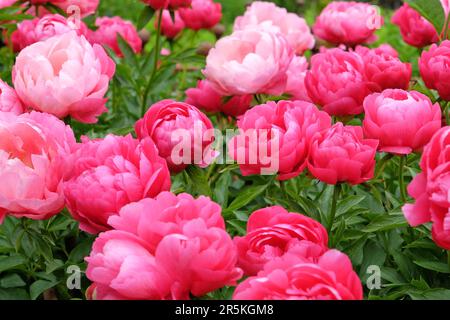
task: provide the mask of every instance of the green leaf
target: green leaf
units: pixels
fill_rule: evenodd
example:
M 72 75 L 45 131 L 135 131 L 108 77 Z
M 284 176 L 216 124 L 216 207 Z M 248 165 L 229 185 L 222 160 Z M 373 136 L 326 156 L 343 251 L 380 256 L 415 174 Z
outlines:
M 25 285 L 26 284 L 18 274 L 10 274 L 0 279 L 0 287 L 3 288 L 12 288 L 21 287 Z
M 142 10 L 138 19 L 137 26 L 136 25 L 138 31 L 144 28 L 150 21 L 154 15 L 155 14 L 155 10 L 150 6 L 145 6 L 143 10 Z
M 36 280 L 30 287 L 30 298 L 33 300 L 37 299 L 43 292 L 55 286 L 60 281 L 58 281 Z
M 414 300 L 450 300 L 450 289 L 437 288 L 436 289 L 424 290 L 426 291 L 418 292 L 408 292 L 408 295 Z
M 29 296 L 27 291 L 25 289 L 15 288 L 10 288 L 6 289 L 0 289 L 0 300 L 29 300 Z
M 71 262 L 78 263 L 84 261 L 84 258 L 89 255 L 92 246 L 93 240 L 89 238 L 88 238 L 86 239 L 85 239 L 80 243 L 70 252 L 68 260 Z
M 224 213 L 229 213 L 239 209 L 245 206 L 265 191 L 269 185 L 270 184 L 265 184 L 263 185 L 257 185 L 251 186 L 243 190 L 232 202 L 229 206 L 229 207 L 224 210 Z
M 186 168 L 186 172 L 189 178 L 190 179 L 196 193 L 202 195 L 211 196 L 212 192 L 207 179 L 205 171 L 196 166 L 192 165 Z
M 417 11 L 434 26 L 438 34 L 441 34 L 445 23 L 445 13 L 440 0 L 405 0 L 411 7 Z
M 215 184 L 215 186 L 213 196 L 213 200 L 218 203 L 223 207 L 226 207 L 228 204 L 229 189 L 231 182 L 231 175 L 228 171 L 221 175 Z
M 19 266 L 25 263 L 26 259 L 23 257 L 19 255 L 14 255 L 10 256 L 4 256 L 0 257 L 0 272 L 2 272 Z
M 408 225 L 402 213 L 392 213 L 390 214 L 386 214 L 380 215 L 373 220 L 369 225 L 362 230 L 364 232 L 370 233 L 389 230 L 402 227 L 406 227 Z
M 49 274 L 58 269 L 59 269 L 64 266 L 64 262 L 62 260 L 56 259 L 55 260 L 47 262 L 46 265 L 46 273 Z
M 419 266 L 426 269 L 442 273 L 450 273 L 450 269 L 448 265 L 444 263 L 436 261 L 423 260 L 417 261 L 419 260 L 415 260 L 414 263 Z
M 117 37 L 118 45 L 127 63 L 131 63 L 135 64 L 136 62 L 136 55 L 133 50 L 128 43 L 121 35 L 120 33 L 117 33 Z
M 337 207 L 336 216 L 337 216 L 341 215 L 354 208 L 355 207 L 367 197 L 363 195 L 362 196 L 354 195 L 353 195 L 346 198 L 341 201 L 340 200 Z

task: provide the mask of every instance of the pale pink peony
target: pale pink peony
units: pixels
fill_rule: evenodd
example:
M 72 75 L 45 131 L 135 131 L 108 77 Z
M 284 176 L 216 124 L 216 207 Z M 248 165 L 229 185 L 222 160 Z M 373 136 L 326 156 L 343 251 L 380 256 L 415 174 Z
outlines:
M 11 6 L 19 0 L 0 0 L 0 9 L 3 8 Z
M 164 9 L 161 24 L 161 33 L 165 36 L 170 39 L 174 38 L 183 31 L 185 27 L 185 23 L 184 22 L 181 18 L 178 12 L 175 12 L 174 17 L 175 15 L 175 21 L 173 21 L 172 17 L 169 11 Z M 157 27 L 157 20 L 155 20 L 155 27 Z
M 0 79 L 0 112 L 11 112 L 18 115 L 24 112 L 24 107 L 22 103 L 18 97 L 15 90 L 6 83 Z
M 187 8 L 180 8 L 178 11 L 181 17 L 185 23 L 186 27 L 195 30 L 205 29 L 209 29 L 213 27 L 218 23 L 219 23 L 222 17 L 222 8 L 220 3 L 217 3 L 212 0 L 192 0 L 191 6 Z
M 301 100 L 311 102 L 311 100 L 308 94 L 305 84 L 305 80 L 308 69 L 308 62 L 306 58 L 300 56 L 296 56 L 292 61 L 287 71 L 287 81 L 284 93 L 290 95 L 290 100 Z
M 251 276 L 255 275 L 264 268 L 265 264 L 276 258 L 283 256 L 289 249 L 303 241 L 314 244 L 319 246 L 320 253 L 324 253 L 328 248 L 328 234 L 324 227 L 318 222 L 306 216 L 296 213 L 291 213 L 279 206 L 274 206 L 258 210 L 252 213 L 249 218 L 247 225 L 247 234 L 243 237 L 235 237 L 234 239 L 239 255 L 238 266 L 244 270 L 245 274 Z
M 75 154 L 76 165 L 71 173 L 70 180 L 66 182 L 64 188 L 66 197 L 67 207 L 74 218 L 80 222 L 80 229 L 92 234 L 111 229 L 107 222 L 110 216 L 117 215 L 122 207 L 132 202 L 138 201 L 144 198 L 157 196 L 160 192 L 170 190 L 170 175 L 165 160 L 158 156 L 158 152 L 151 139 L 144 139 L 140 142 L 129 135 L 125 137 L 109 135 L 105 138 L 97 140 L 89 140 L 85 139 Z
M 343 1 L 332 1 L 321 13 L 316 19 L 313 29 L 315 35 L 320 38 L 336 45 L 343 44 L 349 46 L 354 46 L 359 44 L 372 42 L 376 39 L 374 33 L 378 29 L 384 24 L 383 18 L 378 11 L 378 7 L 365 3 L 360 3 L 352 1 L 347 2 Z
M 303 54 L 305 51 L 314 48 L 315 40 L 305 20 L 294 13 L 289 13 L 286 9 L 281 8 L 270 2 L 254 1 L 247 9 L 244 15 L 236 18 L 234 25 L 234 31 L 242 30 L 250 28 L 256 28 L 276 32 L 281 32 L 286 38 L 297 54 Z
M 328 184 L 336 184 L 340 182 L 347 182 L 353 185 L 362 183 L 373 178 L 375 166 L 375 156 L 378 145 L 378 140 L 363 138 L 363 131 L 361 127 L 357 126 L 345 126 L 339 122 L 326 131 L 316 134 L 311 144 L 308 162 L 308 168 L 314 177 Z
M 26 107 L 30 107 L 36 110 L 49 113 L 61 118 L 71 116 L 78 121 L 88 123 L 95 123 L 98 116 L 107 111 L 105 106 L 106 100 L 104 96 L 108 89 L 108 83 L 115 71 L 115 64 L 107 55 L 102 47 L 96 44 L 92 46 L 83 36 L 79 37 L 74 30 L 67 33 L 50 38 L 27 47 L 19 53 L 13 71 L 13 83 L 18 95 Z
M 278 174 L 278 179 L 283 180 L 289 179 L 299 175 L 305 167 L 310 141 L 316 133 L 328 129 L 331 125 L 331 119 L 328 114 L 319 110 L 313 104 L 303 101 L 281 101 L 277 103 L 273 102 L 253 107 L 238 120 L 239 134 L 231 139 L 228 145 L 230 157 L 237 161 L 244 176 L 256 174 Z
M 279 33 L 275 33 L 251 29 L 235 32 L 229 36 L 220 39 L 216 44 L 215 48 L 211 49 L 207 58 L 207 65 L 203 72 L 206 77 L 218 92 L 224 96 L 239 95 L 262 93 L 276 95 L 282 94 L 285 88 L 287 79 L 286 73 L 295 54 L 284 36 Z
M 122 53 L 118 43 L 118 34 L 125 40 L 135 53 L 140 53 L 142 49 L 142 41 L 135 27 L 131 22 L 123 20 L 122 18 L 115 16 L 117 17 L 98 17 L 95 23 L 98 28 L 96 31 L 91 34 L 90 41 L 94 43 L 105 45 L 111 48 L 118 56 L 123 57 L 123 53 Z
M 61 121 L 49 114 L 33 112 L 18 115 L 8 112 L 0 112 L 0 223 L 7 213 L 17 217 L 25 217 L 38 220 L 46 219 L 60 212 L 64 207 L 63 181 L 70 170 L 71 163 L 70 154 L 77 147 L 73 131 Z
M 237 286 L 233 296 L 233 300 L 361 300 L 363 296 L 362 284 L 352 266 L 350 259 L 344 254 L 336 250 L 330 250 L 325 253 L 314 263 L 300 255 L 294 253 L 284 255 L 284 256 L 266 264 L 264 269 L 256 276 L 248 278 Z
M 398 89 L 388 89 L 382 92 L 370 95 L 365 99 L 364 104 L 365 118 L 363 122 L 363 126 L 365 137 L 379 140 L 378 150 L 380 151 L 403 155 L 421 151 L 425 145 L 429 142 L 434 133 L 440 129 L 441 125 L 441 110 L 438 103 L 433 104 L 428 97 L 416 91 L 409 92 Z

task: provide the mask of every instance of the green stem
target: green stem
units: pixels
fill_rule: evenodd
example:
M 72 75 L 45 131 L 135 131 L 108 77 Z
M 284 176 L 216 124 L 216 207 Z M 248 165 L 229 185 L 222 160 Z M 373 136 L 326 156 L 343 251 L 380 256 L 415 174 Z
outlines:
M 393 154 L 387 153 L 378 163 L 378 165 L 373 181 L 376 181 L 382 174 L 389 160 L 393 158 Z
M 337 200 L 338 202 L 341 186 L 339 183 L 334 186 L 334 190 L 333 194 L 332 203 L 327 225 L 328 225 L 328 232 L 330 235 L 334 224 L 337 206 Z
M 401 199 L 402 202 L 405 203 L 407 198 L 405 185 L 404 178 L 404 168 L 406 163 L 407 157 L 405 156 L 400 156 L 399 165 L 399 183 Z
M 450 125 L 450 118 L 449 109 L 450 101 L 446 101 L 448 102 L 445 102 L 443 111 L 445 118 L 447 126 L 448 125 Z
M 450 270 L 450 250 L 447 250 L 447 254 L 448 266 Z

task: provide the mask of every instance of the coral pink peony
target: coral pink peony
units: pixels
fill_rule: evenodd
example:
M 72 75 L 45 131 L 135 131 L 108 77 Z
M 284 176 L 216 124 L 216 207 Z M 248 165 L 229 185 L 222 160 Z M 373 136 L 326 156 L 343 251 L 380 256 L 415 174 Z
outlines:
M 83 37 L 78 36 L 74 30 L 67 33 L 50 38 L 27 47 L 19 53 L 13 71 L 13 83 L 18 95 L 23 102 L 25 106 L 63 118 L 69 115 L 80 122 L 93 123 L 97 121 L 97 117 L 106 111 L 105 104 L 106 100 L 104 96 L 108 88 L 108 83 L 115 71 L 115 64 L 107 55 L 102 47 L 96 44 L 92 45 Z
M 378 8 L 366 3 L 360 3 L 352 1 L 347 2 L 341 1 L 333 1 L 325 8 L 317 18 L 313 30 L 315 35 L 322 39 L 334 44 L 344 44 L 349 46 L 353 46 L 364 43 L 373 42 L 375 39 L 374 32 L 384 24 L 383 17 L 378 13 Z
M 319 223 L 312 219 L 297 213 L 291 213 L 279 206 L 275 206 L 257 210 L 251 214 L 247 226 L 247 234 L 243 237 L 235 237 L 234 239 L 239 255 L 238 266 L 242 268 L 246 275 L 253 276 L 263 269 L 265 264 L 272 260 L 285 254 L 293 246 L 302 241 L 310 242 L 319 246 L 322 253 L 328 250 L 328 234 L 324 227 Z
M 263 270 L 257 276 L 251 277 L 239 284 L 234 293 L 233 300 L 360 300 L 364 297 L 361 282 L 354 271 L 350 259 L 344 254 L 336 250 L 329 250 L 318 259 L 317 263 L 313 263 L 307 259 L 294 254 L 287 254 L 282 257 L 268 263 Z
M 437 245 L 447 250 L 450 250 L 450 201 L 448 196 L 450 185 L 450 127 L 446 126 L 438 131 L 433 137 L 428 145 L 425 147 L 420 166 L 423 172 L 417 175 L 408 187 L 408 194 L 415 199 L 415 204 L 407 204 L 403 206 L 403 212 L 410 225 L 414 227 L 432 221 L 432 236 Z
M 402 89 L 407 90 L 411 79 L 412 71 L 411 63 L 405 63 L 401 62 L 396 51 L 388 45 L 384 45 L 374 49 L 358 46 L 355 51 L 362 56 L 365 66 L 365 75 L 366 75 L 370 90 L 374 92 L 380 92 L 387 88 L 398 89 Z
M 40 220 L 49 218 L 62 210 L 64 206 L 63 181 L 66 177 L 66 173 L 71 169 L 70 153 L 77 147 L 73 131 L 61 121 L 49 114 L 33 112 L 17 116 L 9 112 L 0 112 L 0 223 L 4 218 L 6 213 L 14 216 Z
M 170 0 L 142 0 L 142 1 L 151 7 L 156 10 L 162 9 L 166 9 L 168 7 Z
M 408 44 L 416 47 L 421 48 L 433 43 L 438 42 L 439 37 L 434 27 L 430 22 L 420 15 L 417 11 L 412 8 L 406 3 L 404 3 L 403 6 L 398 9 L 397 10 L 392 17 L 392 23 L 398 26 L 404 41 Z
M 175 21 L 173 21 L 172 17 L 169 11 L 164 9 L 161 24 L 161 33 L 168 38 L 171 39 L 175 38 L 185 27 L 185 23 L 184 22 L 181 18 L 178 12 L 175 12 Z M 155 27 L 157 27 L 157 21 L 155 21 Z
M 219 23 L 222 17 L 222 8 L 220 3 L 216 3 L 212 0 L 192 0 L 192 5 L 188 8 L 180 8 L 178 11 L 181 17 L 185 23 L 186 27 L 195 30 L 205 29 L 209 29 L 213 27 L 218 23 Z
M 142 139 L 146 137 L 151 137 L 155 142 L 158 148 L 160 154 L 167 162 L 171 171 L 178 172 L 183 170 L 190 164 L 195 164 L 203 166 L 208 164 L 211 159 L 209 153 L 211 145 L 214 140 L 213 133 L 213 126 L 208 117 L 195 107 L 186 103 L 169 100 L 163 100 L 151 106 L 142 119 L 136 123 L 135 128 L 138 138 Z
M 308 68 L 308 62 L 306 58 L 300 56 L 296 56 L 292 61 L 287 71 L 287 80 L 285 89 L 283 93 L 290 95 L 292 100 L 301 100 L 311 102 L 305 84 L 305 80 Z
M 107 222 L 109 217 L 117 214 L 124 205 L 149 197 L 154 197 L 162 191 L 170 190 L 170 175 L 165 160 L 158 156 L 158 152 L 151 139 L 144 139 L 140 142 L 130 136 L 123 137 L 108 135 L 105 139 L 89 140 L 85 139 L 75 154 L 76 165 L 64 187 L 66 198 L 67 206 L 74 219 L 80 222 L 80 229 L 90 233 L 96 233 L 111 229 Z
M 207 64 L 204 73 L 207 78 L 217 91 L 224 96 L 239 95 L 262 93 L 276 95 L 282 94 L 285 88 L 287 79 L 286 73 L 294 56 L 293 51 L 284 36 L 279 33 L 275 33 L 250 29 L 236 32 L 229 36 L 223 38 L 218 41 L 215 48 L 211 49 L 207 58 Z
M 119 46 L 117 36 L 118 34 L 125 40 L 135 53 L 140 53 L 142 49 L 142 41 L 136 29 L 132 23 L 116 16 L 117 17 L 101 17 L 97 18 L 95 23 L 98 28 L 95 32 L 93 32 L 89 40 L 92 42 L 101 44 L 110 47 L 118 56 L 122 57 L 123 55 Z
M 309 96 L 314 103 L 319 105 L 327 112 L 331 115 L 336 115 L 340 116 L 360 114 L 363 110 L 363 103 L 364 99 L 370 92 L 369 88 L 365 75 L 365 65 L 362 57 L 354 52 L 347 52 L 338 48 L 326 50 L 313 56 L 311 62 L 311 67 L 306 76 L 305 83 Z
M 450 101 L 450 73 L 448 67 L 450 60 L 450 41 L 445 39 L 439 46 L 435 44 L 430 47 L 429 51 L 423 51 L 419 61 L 419 65 L 420 73 L 426 86 L 431 89 L 437 90 L 440 97 L 445 100 Z
M 363 124 L 365 137 L 379 140 L 378 150 L 391 153 L 403 155 L 422 150 L 425 145 L 429 142 L 434 133 L 440 129 L 441 125 L 441 110 L 439 104 L 433 104 L 427 96 L 415 91 L 408 92 L 400 89 L 387 89 L 381 93 L 377 93 L 367 96 L 364 102 L 365 118 Z
M 74 19 L 79 19 L 79 17 L 85 17 L 95 13 L 99 5 L 100 0 L 62 0 L 55 4 L 63 10 L 67 15 L 76 18 Z
M 297 54 L 303 54 L 305 51 L 314 48 L 315 40 L 305 20 L 294 13 L 288 13 L 286 9 L 278 7 L 273 3 L 268 2 L 254 1 L 247 9 L 244 15 L 236 18 L 234 25 L 234 31 L 252 28 L 256 28 L 263 29 L 275 32 L 280 32 L 285 36 L 289 43 L 295 50 Z
M 328 184 L 336 184 L 340 182 L 347 182 L 353 185 L 362 183 L 373 178 L 375 166 L 375 156 L 378 145 L 378 141 L 373 139 L 364 139 L 362 127 L 356 126 L 345 126 L 339 122 L 332 127 L 327 131 L 317 134 L 314 138 L 311 144 L 308 162 L 308 169 L 316 178 Z
M 18 115 L 24 112 L 24 107 L 22 103 L 18 97 L 14 89 L 0 79 L 0 112 L 11 112 Z
M 305 167 L 310 141 L 315 133 L 328 129 L 331 124 L 331 118 L 324 112 L 318 110 L 313 104 L 303 101 L 281 101 L 277 103 L 272 102 L 254 107 L 248 111 L 239 119 L 238 124 L 241 133 L 236 136 L 228 143 L 230 156 L 239 164 L 242 174 L 246 176 L 254 174 L 278 174 L 280 180 L 290 179 L 300 174 Z
M 17 30 L 12 33 L 11 40 L 14 49 L 17 53 L 24 48 L 39 41 L 42 41 L 54 36 L 66 33 L 74 30 L 79 36 L 83 35 L 87 36 L 88 32 L 87 26 L 81 21 L 76 21 L 68 19 L 58 14 L 47 14 L 41 18 L 37 18 L 30 20 L 25 20 L 18 24 Z
M 211 85 L 208 80 L 199 80 L 196 88 L 191 88 L 186 91 L 186 97 L 187 95 L 186 103 L 193 105 L 207 112 L 222 112 L 231 116 L 239 116 L 246 112 L 250 108 L 253 96 L 251 95 L 234 96 L 227 100 L 227 98 L 219 94 Z

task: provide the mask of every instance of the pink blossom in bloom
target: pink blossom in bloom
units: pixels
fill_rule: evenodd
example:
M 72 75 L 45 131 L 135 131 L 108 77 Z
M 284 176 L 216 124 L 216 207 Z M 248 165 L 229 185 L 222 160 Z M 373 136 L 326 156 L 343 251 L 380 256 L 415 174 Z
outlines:
M 11 6 L 18 1 L 16 0 L 0 0 L 0 9 L 3 8 Z
M 122 57 L 123 55 L 119 46 L 117 37 L 118 33 L 129 45 L 135 53 L 140 53 L 142 49 L 142 41 L 135 27 L 131 22 L 123 20 L 122 18 L 115 16 L 117 17 L 101 17 L 97 18 L 95 23 L 98 28 L 91 36 L 90 41 L 96 43 L 108 46 L 119 56 Z
M 103 48 L 96 44 L 92 45 L 82 36 L 78 36 L 74 30 L 31 45 L 22 50 L 17 57 L 13 70 L 13 82 L 17 93 L 25 106 L 63 118 L 69 115 L 80 122 L 95 123 L 98 116 L 107 111 L 105 106 L 106 100 L 104 96 L 108 89 L 108 84 L 115 71 L 115 64 L 107 55 Z
M 193 105 L 207 112 L 222 112 L 227 115 L 234 116 L 239 116 L 245 113 L 250 108 L 253 97 L 252 95 L 233 96 L 229 99 L 219 94 L 211 85 L 208 80 L 199 80 L 196 88 L 191 88 L 186 91 L 186 97 L 187 95 L 186 103 Z
M 365 137 L 379 140 L 378 150 L 402 155 L 409 154 L 413 152 L 421 151 L 425 145 L 429 142 L 434 133 L 440 129 L 441 125 L 441 110 L 438 103 L 433 104 L 427 96 L 415 91 L 408 92 L 400 89 L 388 89 L 382 92 L 369 95 L 364 102 L 365 118 L 363 124 L 364 133 Z
M 277 103 L 272 102 L 254 107 L 245 113 L 238 121 L 239 135 L 233 137 L 228 144 L 230 157 L 237 161 L 244 176 L 256 174 L 278 174 L 278 179 L 283 180 L 292 178 L 300 174 L 305 167 L 310 141 L 316 133 L 328 129 L 331 125 L 331 119 L 327 113 L 319 110 L 313 104 L 303 101 L 281 101 Z
M 166 9 L 168 7 L 170 0 L 142 0 L 142 2 L 143 2 L 151 7 L 156 10 L 162 9 Z
M 339 122 L 326 131 L 316 134 L 311 144 L 308 162 L 308 168 L 314 177 L 328 184 L 336 184 L 339 182 L 347 182 L 353 185 L 362 183 L 373 178 L 375 166 L 375 156 L 378 145 L 378 140 L 363 138 L 363 131 L 361 127 L 357 126 L 345 126 Z
M 170 190 L 170 175 L 165 160 L 158 156 L 158 152 L 151 139 L 144 139 L 140 142 L 129 135 L 125 137 L 109 135 L 105 138 L 97 140 L 89 140 L 85 139 L 74 155 L 76 164 L 71 173 L 70 179 L 64 185 L 67 206 L 73 218 L 80 222 L 80 229 L 92 234 L 111 229 L 107 222 L 109 217 L 117 214 L 124 205 L 149 197 L 156 197 L 160 192 Z
M 69 16 L 71 16 L 75 19 L 82 18 L 94 14 L 99 6 L 100 0 L 62 0 L 55 4 L 59 7 Z
M 178 11 L 181 17 L 185 23 L 186 27 L 195 30 L 205 29 L 209 29 L 213 27 L 218 23 L 219 23 L 222 17 L 222 8 L 220 3 L 217 3 L 212 0 L 192 0 L 191 6 L 187 8 L 180 8 Z
M 63 182 L 71 166 L 70 155 L 76 147 L 76 142 L 72 130 L 61 121 L 49 114 L 34 112 L 17 115 L 10 112 L 0 112 L 0 223 L 7 213 L 17 217 L 25 217 L 38 220 L 47 219 L 61 211 L 64 205 Z
M 234 31 L 250 28 L 256 28 L 263 29 L 275 32 L 280 32 L 285 36 L 289 43 L 295 50 L 297 54 L 303 54 L 305 51 L 314 48 L 315 40 L 305 20 L 294 13 L 289 13 L 286 9 L 281 8 L 270 2 L 254 1 L 247 9 L 244 15 L 236 18 L 234 25 Z
M 415 204 L 407 204 L 403 206 L 403 212 L 410 225 L 414 227 L 428 222 L 432 222 L 432 236 L 437 245 L 447 250 L 450 250 L 450 202 L 449 198 L 450 178 L 450 127 L 446 126 L 439 130 L 433 137 L 430 142 L 425 148 L 422 157 L 420 165 L 422 172 L 415 177 L 408 187 L 408 192 L 411 197 L 415 199 Z
M 450 63 L 450 40 L 445 40 L 439 45 L 433 44 L 428 51 L 423 51 L 419 61 L 419 70 L 426 86 L 430 89 L 437 90 L 440 97 L 446 101 L 450 101 L 450 72 L 447 65 Z
M 361 283 L 357 274 L 353 269 L 350 259 L 344 254 L 336 250 L 330 250 L 326 252 L 314 263 L 307 259 L 294 253 L 285 255 L 266 264 L 263 270 L 256 276 L 248 278 L 237 286 L 233 296 L 233 300 L 361 300 L 363 297 L 363 291 Z
M 305 80 L 308 69 L 308 62 L 306 58 L 301 56 L 296 56 L 292 61 L 287 71 L 287 79 L 286 86 L 284 92 L 285 94 L 289 94 L 291 96 L 290 100 L 301 100 L 311 102 L 305 84 Z
M 208 117 L 195 107 L 186 103 L 169 100 L 163 100 L 150 107 L 142 119 L 137 122 L 135 126 L 135 130 L 139 139 L 143 139 L 150 136 L 155 142 L 161 156 L 166 159 L 170 170 L 174 172 L 178 172 L 183 170 L 190 164 L 196 164 L 205 167 L 210 159 L 208 155 L 211 145 L 214 140 L 213 136 L 207 136 L 207 131 L 213 130 L 213 126 Z
M 382 17 L 378 11 L 378 8 L 369 4 L 351 1 L 347 2 L 343 1 L 332 1 L 321 13 L 316 19 L 313 29 L 315 35 L 320 38 L 336 45 L 343 44 L 349 46 L 354 46 L 360 44 L 373 42 L 375 39 L 374 32 L 382 26 L 384 22 Z
M 175 12 L 174 17 L 175 15 L 175 21 L 173 21 L 172 17 L 169 11 L 164 9 L 161 24 L 161 33 L 168 38 L 171 39 L 175 38 L 180 32 L 184 30 L 185 26 L 184 22 L 181 18 L 178 12 Z M 157 28 L 157 21 L 155 21 L 155 25 Z
M 328 235 L 326 230 L 321 224 L 310 218 L 297 213 L 291 213 L 279 206 L 274 206 L 255 211 L 250 216 L 247 225 L 247 234 L 243 237 L 235 237 L 234 239 L 239 255 L 238 266 L 242 268 L 246 275 L 253 276 L 263 269 L 265 264 L 276 258 L 284 255 L 291 247 L 296 245 L 301 241 L 310 242 L 319 246 L 322 253 L 328 250 Z
M 0 79 L 0 112 L 11 112 L 18 115 L 24 112 L 24 107 L 22 103 L 18 97 L 14 89 L 12 88 L 6 83 Z
M 279 33 L 275 33 L 251 29 L 248 30 L 237 31 L 230 35 L 219 40 L 216 44 L 215 48 L 211 49 L 208 55 L 206 67 L 203 72 L 208 80 L 217 92 L 225 96 L 253 94 L 262 93 L 276 95 L 282 94 L 286 86 L 287 77 L 286 73 L 295 54 L 284 36 Z
M 169 4 L 170 8 L 175 9 L 179 8 L 188 7 L 192 4 L 192 0 L 169 0 Z

